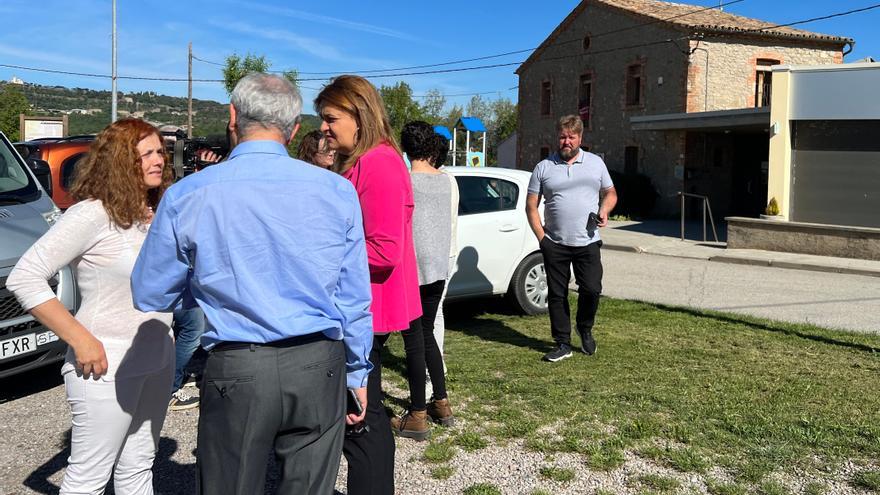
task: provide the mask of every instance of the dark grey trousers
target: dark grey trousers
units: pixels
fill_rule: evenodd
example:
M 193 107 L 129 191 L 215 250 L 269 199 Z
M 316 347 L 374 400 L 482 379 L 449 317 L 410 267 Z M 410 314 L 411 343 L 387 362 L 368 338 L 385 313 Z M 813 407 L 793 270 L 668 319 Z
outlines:
M 201 396 L 197 448 L 197 493 L 208 495 L 251 495 L 264 492 L 268 453 L 274 450 L 280 469 L 277 493 L 328 494 L 333 492 L 340 460 L 344 435 L 345 389 L 345 352 L 343 343 L 318 336 L 284 347 L 250 346 L 212 351 L 207 360 Z

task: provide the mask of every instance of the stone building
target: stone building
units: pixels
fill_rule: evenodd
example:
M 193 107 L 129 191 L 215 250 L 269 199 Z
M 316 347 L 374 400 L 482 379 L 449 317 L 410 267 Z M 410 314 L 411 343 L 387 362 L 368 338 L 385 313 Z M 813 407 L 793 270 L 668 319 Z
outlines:
M 786 64 L 804 65 L 841 63 L 852 39 L 803 31 L 700 6 L 649 0 L 583 0 L 516 71 L 519 76 L 518 165 L 528 170 L 555 148 L 555 121 L 564 114 L 579 114 L 584 122 L 584 148 L 603 157 L 610 170 L 623 174 L 642 174 L 650 178 L 659 196 L 653 215 L 671 215 L 679 213 L 679 190 L 709 196 L 716 218 L 729 215 L 756 216 L 766 206 L 769 112 L 773 65 Z

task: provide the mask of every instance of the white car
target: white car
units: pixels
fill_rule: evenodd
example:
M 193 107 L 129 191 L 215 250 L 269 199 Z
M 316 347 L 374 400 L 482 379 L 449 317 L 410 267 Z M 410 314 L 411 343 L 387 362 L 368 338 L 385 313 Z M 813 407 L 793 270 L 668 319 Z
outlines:
M 454 176 L 457 182 L 460 196 L 457 232 L 458 254 L 457 265 L 449 283 L 447 300 L 451 300 L 480 296 L 504 294 L 526 314 L 539 314 L 547 311 L 547 284 L 542 255 L 537 240 L 529 227 L 525 212 L 527 188 L 531 173 L 525 171 L 490 167 L 443 167 L 444 171 Z

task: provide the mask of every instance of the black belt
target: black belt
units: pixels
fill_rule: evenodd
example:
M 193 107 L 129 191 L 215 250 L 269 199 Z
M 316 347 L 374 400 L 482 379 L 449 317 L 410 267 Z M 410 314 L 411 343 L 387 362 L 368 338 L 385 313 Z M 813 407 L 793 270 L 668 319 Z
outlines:
M 257 348 L 284 348 L 297 346 L 323 340 L 331 340 L 322 331 L 313 333 L 265 343 L 256 343 L 229 341 L 219 342 L 211 349 L 212 352 L 247 349 L 254 350 Z

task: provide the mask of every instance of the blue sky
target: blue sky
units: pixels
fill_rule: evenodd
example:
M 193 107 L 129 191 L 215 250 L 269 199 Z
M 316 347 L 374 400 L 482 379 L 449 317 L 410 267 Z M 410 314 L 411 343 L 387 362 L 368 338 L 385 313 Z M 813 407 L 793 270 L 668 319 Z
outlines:
M 536 47 L 577 4 L 577 0 L 552 0 L 548 2 L 484 0 L 432 2 L 402 1 L 370 1 L 304 2 L 273 0 L 181 0 L 177 2 L 118 0 L 118 75 L 154 77 L 186 77 L 187 43 L 192 40 L 195 56 L 221 64 L 229 53 L 266 55 L 275 70 L 295 68 L 302 72 L 343 72 L 412 66 L 476 57 Z M 0 19 L 4 20 L 0 35 L 0 63 L 65 71 L 110 74 L 111 0 L 4 0 L 0 5 Z M 484 99 L 508 97 L 515 101 L 517 79 L 514 66 L 475 71 L 376 79 L 375 84 L 391 84 L 401 79 L 409 83 L 417 96 L 435 88 L 448 95 L 485 92 Z M 745 0 L 725 10 L 779 24 L 872 5 L 877 0 Z M 880 21 L 880 8 L 865 13 L 798 26 L 803 29 L 856 38 L 856 46 L 848 62 L 871 55 L 880 58 L 880 38 L 875 27 Z M 110 90 L 110 80 L 0 68 L 0 79 L 7 80 L 14 74 L 30 83 Z M 118 88 L 123 92 L 150 90 L 169 95 L 186 96 L 186 82 L 152 82 L 120 80 Z M 194 83 L 195 98 L 229 101 L 220 83 Z M 193 68 L 195 79 L 221 79 L 220 67 L 195 60 Z M 516 62 L 526 59 L 527 53 L 463 65 Z M 305 102 L 312 100 L 321 81 L 302 82 Z M 448 103 L 466 104 L 470 96 L 448 96 Z M 719 0 L 686 0 L 700 6 L 717 5 Z M 330 76 L 302 74 L 302 78 Z

